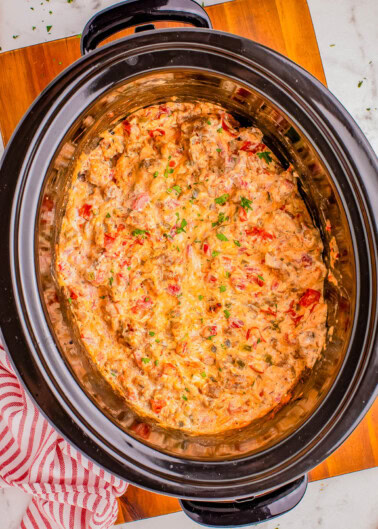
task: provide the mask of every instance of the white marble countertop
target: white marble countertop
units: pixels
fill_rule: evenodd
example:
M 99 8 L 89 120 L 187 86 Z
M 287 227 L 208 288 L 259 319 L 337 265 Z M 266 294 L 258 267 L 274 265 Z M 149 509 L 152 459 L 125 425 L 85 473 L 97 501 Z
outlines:
M 308 0 L 329 88 L 345 106 L 360 126 L 377 152 L 378 148 L 378 29 L 378 0 Z M 378 529 L 378 468 L 375 468 L 310 484 L 304 499 L 299 506 L 290 513 L 271 522 L 259 525 L 260 529 L 339 529 Z M 80 33 L 85 23 L 93 13 L 113 3 L 113 0 L 14 0 L 10 2 L 0 0 L 0 53 L 9 50 Z M 23 512 L 29 500 L 28 496 L 14 489 L 3 489 L 0 493 L 0 509 L 1 529 L 17 529 Z M 182 514 L 178 513 L 116 527 L 131 529 L 177 529 L 193 529 L 197 526 Z M 219 3 L 219 0 L 207 0 L 205 4 Z

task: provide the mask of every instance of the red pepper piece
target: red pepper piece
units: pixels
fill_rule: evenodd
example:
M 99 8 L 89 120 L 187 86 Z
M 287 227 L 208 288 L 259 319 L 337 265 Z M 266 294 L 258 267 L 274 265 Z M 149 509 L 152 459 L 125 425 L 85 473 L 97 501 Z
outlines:
M 80 207 L 78 211 L 79 215 L 87 220 L 88 220 L 90 213 L 91 213 L 92 205 L 86 204 L 84 204 L 84 205 Z
M 163 136 L 165 135 L 165 131 L 162 129 L 159 128 L 157 129 L 147 131 L 151 138 L 155 138 L 155 137 L 160 135 Z
M 304 307 L 308 307 L 319 302 L 321 294 L 320 292 L 312 289 L 307 289 L 303 295 L 301 297 L 298 304 Z
M 131 133 L 131 125 L 129 121 L 128 120 L 124 120 L 122 123 L 123 128 L 124 132 L 126 132 L 129 136 Z

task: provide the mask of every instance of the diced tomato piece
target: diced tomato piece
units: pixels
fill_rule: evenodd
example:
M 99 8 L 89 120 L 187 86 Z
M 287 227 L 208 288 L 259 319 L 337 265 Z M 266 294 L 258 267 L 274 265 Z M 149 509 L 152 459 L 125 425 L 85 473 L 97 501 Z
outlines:
M 159 129 L 149 130 L 148 133 L 152 139 L 158 136 L 163 136 L 165 135 L 165 131 L 163 129 L 157 128 Z
M 289 308 L 285 313 L 289 314 L 293 317 L 296 317 L 296 312 L 294 310 L 295 301 L 293 299 L 290 304 Z
M 264 240 L 271 240 L 275 238 L 275 236 L 269 233 L 262 229 L 255 227 L 254 227 L 251 229 L 246 231 L 245 233 L 249 236 L 257 236 L 263 239 Z
M 229 321 L 231 329 L 232 328 L 242 328 L 244 326 L 244 322 L 242 320 L 238 319 L 233 319 Z
M 273 311 L 270 306 L 267 310 L 263 309 L 260 309 L 260 313 L 261 312 L 265 314 L 271 315 L 271 316 L 275 317 L 277 316 L 277 312 Z
M 205 254 L 207 254 L 209 250 L 209 245 L 206 243 L 204 243 L 203 246 L 203 250 Z
M 119 224 L 117 228 L 117 231 L 118 233 L 124 230 L 125 229 L 125 225 L 123 224 Z
M 305 316 L 302 315 L 298 315 L 300 316 L 292 317 L 292 320 L 295 326 L 297 326 L 302 318 Z
M 170 294 L 172 295 L 176 295 L 181 291 L 181 287 L 180 286 L 175 284 L 170 284 L 172 285 L 168 285 L 167 289 Z
M 247 140 L 246 139 L 240 149 L 241 150 L 251 154 L 255 153 L 264 149 L 265 145 L 264 144 L 259 142 L 257 143 L 252 143 L 251 141 Z
M 212 283 L 216 283 L 217 282 L 217 278 L 215 276 L 211 275 L 208 276 L 208 281 Z
M 168 165 L 170 166 L 168 167 L 175 167 L 175 162 L 172 160 L 171 160 Z
M 84 205 L 80 207 L 78 211 L 79 215 L 87 220 L 88 220 L 92 207 L 92 205 L 86 204 L 84 204 Z
M 241 222 L 245 222 L 247 219 L 247 214 L 246 210 L 242 207 L 240 207 L 239 212 L 239 219 Z
M 229 126 L 225 120 L 223 118 L 222 121 L 222 126 L 223 130 L 224 130 L 234 137 L 238 135 L 237 133 L 231 131 Z
M 132 312 L 135 313 L 146 310 L 150 309 L 153 303 L 149 297 L 146 297 L 139 299 L 136 303 L 131 309 Z
M 311 266 L 313 261 L 311 256 L 308 254 L 303 254 L 301 259 L 301 263 L 302 261 L 304 267 L 308 267 Z
M 78 297 L 76 293 L 72 290 L 70 292 L 70 298 L 74 300 L 76 300 Z
M 124 120 L 122 123 L 123 128 L 124 132 L 126 132 L 129 136 L 131 133 L 131 125 L 129 121 L 128 120 Z
M 166 403 L 164 400 L 160 399 L 151 399 L 150 402 L 151 408 L 155 413 L 159 413 L 166 404 Z
M 144 439 L 148 439 L 149 436 L 151 432 L 151 426 L 145 423 L 135 423 L 131 428 L 135 433 Z
M 160 105 L 159 108 L 159 110 L 157 114 L 156 119 L 158 119 L 161 115 L 165 113 L 169 115 L 171 114 L 171 112 L 169 108 L 165 105 Z
M 307 289 L 304 294 L 303 294 L 299 300 L 298 304 L 304 307 L 308 307 L 319 302 L 321 294 L 320 292 L 312 289 Z
M 254 278 L 254 282 L 260 286 L 260 287 L 264 286 L 265 282 L 256 275 Z
M 107 247 L 113 243 L 115 241 L 116 237 L 111 235 L 107 233 L 105 233 L 104 236 L 104 246 Z
M 217 326 L 215 325 L 211 325 L 213 326 L 206 326 L 202 331 L 202 336 L 205 338 L 209 338 L 217 335 Z

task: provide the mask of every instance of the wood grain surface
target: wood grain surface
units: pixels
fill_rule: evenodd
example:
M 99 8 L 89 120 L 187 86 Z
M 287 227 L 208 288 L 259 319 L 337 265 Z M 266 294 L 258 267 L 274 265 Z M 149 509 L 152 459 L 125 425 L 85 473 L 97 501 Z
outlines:
M 268 46 L 287 56 L 305 68 L 325 84 L 325 78 L 310 14 L 305 0 L 233 0 L 235 1 L 206 8 L 214 28 L 244 36 Z M 80 56 L 79 37 L 71 37 L 0 54 L 0 129 L 5 144 L 9 140 L 14 129 L 24 113 L 32 102 L 51 80 Z M 378 399 L 364 419 L 344 444 L 333 454 L 321 464 L 310 472 L 310 479 L 315 480 L 372 467 L 378 465 Z M 127 492 L 119 501 L 120 510 L 117 522 L 130 521 L 179 511 L 179 504 L 176 499 L 151 493 L 130 485 Z M 158 23 L 158 27 L 178 26 L 179 24 Z M 131 33 L 128 29 L 109 40 Z

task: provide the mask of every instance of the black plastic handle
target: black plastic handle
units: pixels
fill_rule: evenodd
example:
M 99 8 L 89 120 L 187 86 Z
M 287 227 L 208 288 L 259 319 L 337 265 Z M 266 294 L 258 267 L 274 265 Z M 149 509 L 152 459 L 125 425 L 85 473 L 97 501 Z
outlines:
M 180 22 L 189 23 L 197 27 L 208 28 L 212 28 L 211 22 L 206 12 L 198 3 L 193 0 L 126 0 L 103 10 L 93 16 L 86 25 L 82 33 L 81 40 L 81 53 L 83 55 L 95 49 L 100 42 L 115 33 L 129 27 L 150 22 L 168 20 Z M 152 29 L 151 26 L 147 29 Z
M 304 495 L 307 487 L 308 481 L 307 474 L 293 482 L 260 496 L 243 500 L 237 500 L 233 502 L 206 502 L 186 500 L 180 500 L 181 507 L 187 516 L 197 523 L 212 527 L 234 527 L 262 522 L 279 516 L 289 511 L 293 508 L 300 502 Z

